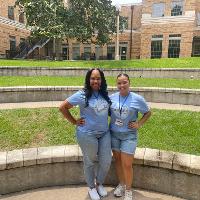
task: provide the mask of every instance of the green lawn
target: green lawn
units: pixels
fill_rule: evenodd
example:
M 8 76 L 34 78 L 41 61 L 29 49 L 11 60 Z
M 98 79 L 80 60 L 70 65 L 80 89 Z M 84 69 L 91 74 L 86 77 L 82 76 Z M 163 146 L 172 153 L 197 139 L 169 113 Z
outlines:
M 117 61 L 86 61 L 47 61 L 25 60 L 6 60 L 0 59 L 0 66 L 14 66 L 35 67 L 84 67 L 89 68 L 93 67 L 108 68 L 200 68 L 200 58 L 196 57 L 192 57 L 194 58 L 174 58 L 152 59 L 137 59 L 133 60 Z
M 0 151 L 24 148 L 55 145 L 72 144 L 76 143 L 75 136 L 75 127 L 68 123 L 59 112 L 57 108 L 43 108 L 39 109 L 26 109 L 4 110 L 0 110 Z M 153 109 L 153 114 L 149 121 L 139 130 L 139 147 L 146 147 L 180 152 L 200 155 L 200 113 L 196 112 L 163 110 Z M 78 110 L 73 108 L 73 114 L 78 116 Z
M 4 87 L 5 86 L 58 86 L 68 86 L 72 85 L 77 86 L 83 86 L 84 82 L 84 77 L 49 77 L 45 76 L 27 77 L 22 77 L 18 76 L 14 77 L 8 76 L 0 76 L 0 86 Z M 183 88 L 200 89 L 200 80 L 190 79 L 174 79 L 144 78 L 131 78 L 131 86 L 136 87 L 153 87 L 174 88 Z M 115 86 L 116 82 L 115 77 L 106 77 L 107 81 L 108 86 Z

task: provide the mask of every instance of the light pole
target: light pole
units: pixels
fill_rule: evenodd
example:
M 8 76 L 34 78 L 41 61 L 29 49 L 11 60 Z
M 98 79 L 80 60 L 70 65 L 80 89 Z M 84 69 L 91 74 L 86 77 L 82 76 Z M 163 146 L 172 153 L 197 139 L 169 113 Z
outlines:
M 116 10 L 116 34 L 115 49 L 115 60 L 119 60 L 119 13 L 121 8 L 119 4 L 117 4 L 116 6 L 115 4 Z

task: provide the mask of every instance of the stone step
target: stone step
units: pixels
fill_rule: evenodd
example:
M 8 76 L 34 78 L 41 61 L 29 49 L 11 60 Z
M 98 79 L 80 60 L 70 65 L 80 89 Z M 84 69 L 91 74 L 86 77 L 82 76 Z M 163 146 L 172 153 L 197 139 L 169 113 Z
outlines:
M 43 102 L 30 102 L 12 103 L 0 103 L 0 110 L 11 109 L 29 108 L 38 108 L 59 107 L 59 105 L 63 102 L 61 101 L 47 101 Z M 187 111 L 200 112 L 200 106 L 187 105 L 179 104 L 174 104 L 162 103 L 158 103 L 148 102 L 151 108 L 161 109 L 174 110 L 183 110 Z
M 116 77 L 119 73 L 123 72 L 128 74 L 131 78 L 165 78 L 186 79 L 200 79 L 200 70 L 199 68 L 193 69 L 195 68 L 120 68 L 113 69 L 115 68 L 111 69 L 103 69 L 105 76 L 112 76 Z M 44 67 L 30 67 L 10 66 L 0 66 L 0 76 L 85 76 L 89 68 L 71 67 L 58 67 L 54 68 Z
M 74 185 L 72 186 L 53 187 L 47 188 L 41 188 L 33 190 L 24 191 L 19 193 L 14 193 L 7 195 L 1 195 L 0 199 L 7 200 L 59 200 L 90 200 L 90 199 L 88 195 L 88 189 L 86 186 L 80 185 Z M 184 199 L 164 194 L 153 192 L 151 191 L 147 191 L 139 189 L 135 189 L 133 190 L 134 198 L 136 200 L 182 200 Z M 123 196 L 122 198 L 114 198 L 113 193 L 114 187 L 108 186 L 107 188 L 108 194 L 108 196 L 101 199 L 105 200 L 123 200 Z

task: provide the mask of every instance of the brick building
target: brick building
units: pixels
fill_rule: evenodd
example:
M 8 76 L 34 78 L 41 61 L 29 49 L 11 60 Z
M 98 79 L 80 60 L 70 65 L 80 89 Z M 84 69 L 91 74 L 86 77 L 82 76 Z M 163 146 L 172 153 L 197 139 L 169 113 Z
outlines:
M 183 57 L 200 56 L 200 0 L 143 0 L 142 3 L 136 4 L 125 4 L 121 6 L 120 16 L 121 15 L 127 18 L 127 25 L 123 33 L 119 33 L 119 45 L 120 59 L 151 58 Z M 22 48 L 24 43 L 24 39 L 30 35 L 30 31 L 25 28 L 23 14 L 19 13 L 18 9 L 13 7 L 15 0 L 10 0 L 6 1 L 0 0 L 0 32 L 1 36 L 0 41 L 0 57 L 6 56 L 6 52 Z M 57 55 L 67 60 L 86 59 L 94 59 L 94 54 L 96 59 L 115 59 L 115 34 L 111 43 L 103 46 L 99 46 L 94 44 L 80 43 L 75 40 L 71 40 L 57 41 L 56 49 Z M 40 41 L 40 45 L 38 44 L 30 51 L 28 57 L 37 57 L 41 58 L 52 57 L 52 43 L 51 39 L 46 41 Z
M 19 12 L 19 8 L 14 8 L 15 0 L 0 0 L 0 58 L 5 56 L 8 50 L 10 50 L 9 53 L 16 52 L 17 48 L 22 49 L 24 44 L 25 39 L 30 35 L 30 31 L 25 27 L 25 23 L 24 14 Z
M 200 56 L 200 0 L 153 0 L 143 0 L 142 16 L 141 21 L 141 46 L 140 57 L 143 58 L 177 57 L 181 57 Z

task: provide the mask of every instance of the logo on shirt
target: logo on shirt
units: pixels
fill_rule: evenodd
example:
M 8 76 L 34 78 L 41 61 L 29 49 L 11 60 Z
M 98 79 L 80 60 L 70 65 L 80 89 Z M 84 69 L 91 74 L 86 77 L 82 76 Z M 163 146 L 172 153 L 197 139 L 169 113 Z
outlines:
M 104 115 L 108 113 L 108 103 L 106 101 L 102 99 L 99 99 L 95 101 L 94 106 L 95 113 L 98 115 Z
M 112 109 L 117 118 L 123 119 L 123 120 L 127 118 L 129 114 L 129 109 L 127 105 L 125 105 L 123 106 L 121 111 L 121 115 L 120 116 L 119 103 L 114 103 L 116 104 L 112 104 L 113 109 L 112 107 Z

